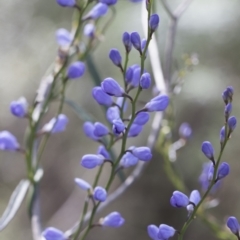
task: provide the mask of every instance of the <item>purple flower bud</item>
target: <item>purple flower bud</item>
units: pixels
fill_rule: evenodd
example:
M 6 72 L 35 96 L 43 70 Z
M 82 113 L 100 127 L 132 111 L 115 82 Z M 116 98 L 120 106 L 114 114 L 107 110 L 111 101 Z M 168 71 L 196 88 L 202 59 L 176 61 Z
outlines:
M 83 156 L 81 160 L 81 164 L 84 168 L 91 169 L 92 169 L 102 164 L 104 159 L 102 155 L 87 154 Z
M 104 3 L 110 6 L 111 5 L 113 5 L 117 3 L 117 0 L 99 0 L 99 2 Z
M 124 97 L 118 97 L 116 103 L 119 107 L 122 107 L 124 99 Z M 123 109 L 123 111 L 124 113 L 127 109 L 127 101 L 125 101 Z
M 64 131 L 65 130 L 67 125 L 69 121 L 67 117 L 65 116 L 67 115 L 61 114 L 56 118 L 52 118 L 48 123 L 43 126 L 42 131 L 43 132 L 59 133 Z
M 166 95 L 162 95 L 158 96 L 153 99 L 145 105 L 145 109 L 149 112 L 159 111 L 163 111 L 168 107 L 169 101 L 169 97 Z
M 111 159 L 110 155 L 106 148 L 104 147 L 106 146 L 102 146 L 102 145 L 98 147 L 98 149 L 97 154 L 101 154 L 105 159 Z
M 159 22 L 159 18 L 158 14 L 153 14 L 150 16 L 149 25 L 150 29 L 153 31 L 154 31 L 158 28 Z
M 181 192 L 179 191 L 174 191 L 172 196 L 170 200 L 171 205 L 174 207 L 181 208 L 181 207 L 185 207 L 189 204 L 189 200 L 187 196 Z
M 75 183 L 83 190 L 90 190 L 92 188 L 90 184 L 84 180 L 79 178 L 75 178 Z
M 66 47 L 70 46 L 71 42 L 73 41 L 73 37 L 71 33 L 67 30 L 63 28 L 56 30 L 56 40 L 59 46 L 62 47 Z
M 232 86 L 230 86 L 226 88 L 222 94 L 222 97 L 226 105 L 229 101 L 231 102 L 232 101 L 232 97 L 234 92 L 234 90 Z
M 43 231 L 42 235 L 45 239 L 46 240 L 66 240 L 66 239 L 63 232 L 55 228 L 51 227 L 48 228 Z
M 207 175 L 208 181 L 212 181 L 213 180 L 214 172 L 214 166 L 215 165 L 211 164 L 208 171 L 208 177 Z
M 0 150 L 9 151 L 14 151 L 18 150 L 20 146 L 15 136 L 10 133 L 11 132 L 5 131 L 1 131 L 0 134 Z
M 132 124 L 130 128 L 128 133 L 128 137 L 135 137 L 139 135 L 143 129 L 143 126 L 136 124 Z
M 149 73 L 146 73 L 142 74 L 142 75 L 140 79 L 140 85 L 142 89 L 148 89 L 151 85 L 151 77 Z
M 93 140 L 97 140 L 99 139 L 94 133 L 95 128 L 93 123 L 89 122 L 85 122 L 83 125 L 83 130 L 86 136 Z
M 125 153 L 127 154 L 124 154 L 120 162 L 120 165 L 124 167 L 125 168 L 132 167 L 130 166 L 135 166 L 138 162 L 138 158 L 134 156 L 134 155 L 129 152 Z
M 136 50 L 141 51 L 141 40 L 140 35 L 136 32 L 132 32 L 131 35 L 131 41 L 135 49 L 138 49 Z
M 85 71 L 85 64 L 79 61 L 73 63 L 68 67 L 67 71 L 67 75 L 69 79 L 74 79 L 79 78 L 83 76 Z
M 193 190 L 190 195 L 189 200 L 192 204 L 193 202 L 195 206 L 198 205 L 199 201 L 200 203 L 201 198 L 200 194 L 198 190 Z
M 74 7 L 76 3 L 76 1 L 74 0 L 56 0 L 56 1 L 60 6 L 65 7 Z
M 141 125 L 145 125 L 149 120 L 150 116 L 149 113 L 145 112 L 142 112 L 138 113 L 133 122 L 133 124 Z
M 90 23 L 86 24 L 83 31 L 84 35 L 88 37 L 93 38 L 95 34 L 95 28 L 94 24 Z
M 158 238 L 159 228 L 157 226 L 153 225 L 149 225 L 147 228 L 148 233 L 149 237 L 153 240 L 156 240 L 160 238 Z
M 107 4 L 101 3 L 99 3 L 95 5 L 90 11 L 87 15 L 86 18 L 96 19 L 100 17 L 105 15 L 107 13 L 108 9 L 108 8 Z
M 148 147 L 136 147 L 132 150 L 132 154 L 138 158 L 138 159 L 143 161 L 147 161 L 151 160 L 152 156 L 151 149 Z
M 127 71 L 126 69 L 125 79 L 126 83 L 130 83 L 132 81 L 133 73 L 133 68 L 132 67 L 128 67 Z
M 130 52 L 132 47 L 131 38 L 130 34 L 128 32 L 124 32 L 122 38 L 123 43 L 127 52 Z
M 147 43 L 147 40 L 146 39 L 142 39 L 141 44 L 142 53 L 144 51 Z
M 237 219 L 234 217 L 232 216 L 228 218 L 227 221 L 227 225 L 229 229 L 230 229 L 232 233 L 238 236 L 239 236 L 239 229 L 240 231 L 239 223 Z
M 141 68 L 137 65 L 133 65 L 132 68 L 133 68 L 133 72 L 132 79 L 130 83 L 130 85 L 134 87 L 138 87 L 139 85 L 139 83 L 141 75 Z
M 192 134 L 192 130 L 189 124 L 187 123 L 182 123 L 179 128 L 179 133 L 180 137 L 181 137 L 185 139 L 186 139 L 190 138 Z
M 202 145 L 201 149 L 205 156 L 209 159 L 213 161 L 214 159 L 214 150 L 212 144 L 208 141 L 204 141 L 202 144 Z
M 223 126 L 220 131 L 220 143 L 223 144 L 225 140 L 225 126 Z
M 113 64 L 117 66 L 121 66 L 122 58 L 119 51 L 116 49 L 111 49 L 109 53 L 109 57 L 113 63 Z
M 112 96 L 120 97 L 123 96 L 124 92 L 123 88 L 112 78 L 106 78 L 101 84 L 101 86 L 104 92 Z
M 10 105 L 10 110 L 13 115 L 17 117 L 21 118 L 25 117 L 28 111 L 28 105 L 27 100 L 23 97 L 22 97 L 15 101 L 12 101 Z
M 111 123 L 113 123 L 113 120 L 116 120 L 120 118 L 120 112 L 118 107 L 116 106 L 108 108 L 107 113 L 106 111 L 106 116 L 107 120 Z
M 212 166 L 214 165 L 210 162 L 206 162 L 208 163 L 204 163 L 203 166 L 201 174 L 199 177 L 199 181 L 201 185 L 203 191 L 206 191 L 209 185 L 209 183 L 208 176 L 210 168 L 214 167 Z M 216 185 L 217 184 L 213 185 L 216 186 Z
M 95 100 L 101 105 L 108 106 L 108 107 L 112 105 L 113 103 L 113 101 L 111 97 L 103 91 L 101 87 L 94 87 L 92 90 L 92 95 Z
M 233 116 L 229 118 L 228 121 L 228 126 L 231 132 L 232 131 L 235 129 L 237 124 L 237 120 L 235 116 Z
M 94 135 L 98 137 L 102 137 L 108 134 L 109 132 L 108 128 L 103 124 L 99 122 L 96 122 L 94 125 L 94 132 L 93 130 Z
M 219 166 L 218 171 L 217 178 L 218 180 L 223 178 L 227 176 L 228 175 L 230 171 L 230 167 L 228 163 L 224 162 Z
M 125 126 L 121 119 L 116 119 L 112 121 L 113 125 L 112 129 L 114 134 L 117 135 L 121 134 L 125 129 Z
M 105 226 L 116 228 L 121 227 L 124 223 L 125 222 L 124 218 L 122 218 L 121 214 L 117 212 L 113 212 L 111 213 L 105 217 L 104 218 L 102 222 L 102 225 Z
M 106 200 L 107 196 L 107 191 L 103 188 L 99 186 L 98 186 L 96 187 L 95 188 L 93 194 L 93 196 L 96 201 L 104 202 Z
M 225 106 L 225 108 L 224 112 L 226 116 L 229 116 L 231 114 L 232 110 L 232 105 L 233 104 L 229 103 Z
M 158 236 L 159 240 L 164 239 L 162 240 L 167 240 L 171 237 L 173 237 L 176 231 L 174 228 L 165 224 L 161 224 L 159 227 L 159 229 Z

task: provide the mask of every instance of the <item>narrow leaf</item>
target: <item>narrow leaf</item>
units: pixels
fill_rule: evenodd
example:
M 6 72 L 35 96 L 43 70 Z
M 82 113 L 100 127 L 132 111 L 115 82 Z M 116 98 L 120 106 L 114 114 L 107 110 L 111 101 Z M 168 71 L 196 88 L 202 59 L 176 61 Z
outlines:
M 31 183 L 27 180 L 21 180 L 20 182 L 15 189 L 10 198 L 8 205 L 0 219 L 0 231 L 2 231 L 9 223 L 13 218 L 21 205 L 24 198 L 26 194 L 30 184 Z

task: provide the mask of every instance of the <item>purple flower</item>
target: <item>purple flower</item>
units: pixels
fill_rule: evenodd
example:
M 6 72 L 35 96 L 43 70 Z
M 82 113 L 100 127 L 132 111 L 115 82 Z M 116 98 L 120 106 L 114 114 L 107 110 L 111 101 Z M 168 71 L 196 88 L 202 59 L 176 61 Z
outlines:
M 117 0 L 99 0 L 99 2 L 104 3 L 108 5 L 113 5 L 117 3 Z
M 140 160 L 144 161 L 148 161 L 151 160 L 152 156 L 151 149 L 148 147 L 136 147 L 132 149 L 132 154 Z
M 142 89 L 148 89 L 151 85 L 151 77 L 149 73 L 146 73 L 142 74 L 142 75 L 140 79 L 140 85 Z
M 230 102 L 232 101 L 232 97 L 234 92 L 234 90 L 232 86 L 230 86 L 226 88 L 222 94 L 222 97 L 226 105 L 227 103 L 228 105 L 229 100 Z
M 95 5 L 90 11 L 85 18 L 97 19 L 98 18 L 105 15 L 107 13 L 108 9 L 108 5 L 103 3 L 99 3 Z
M 124 154 L 120 162 L 120 165 L 124 167 L 124 168 L 128 168 L 132 166 L 135 166 L 138 162 L 138 158 L 134 156 L 134 155 L 129 152 L 125 153 L 127 154 Z
M 179 133 L 180 137 L 185 138 L 183 139 L 187 139 L 190 138 L 192 134 L 192 130 L 190 125 L 187 123 L 182 123 L 179 128 Z
M 113 63 L 115 65 L 119 67 L 120 65 L 121 67 L 122 58 L 119 51 L 116 49 L 111 49 L 109 53 L 109 57 Z
M 56 119 L 56 117 L 51 119 L 48 123 L 43 126 L 42 131 L 43 132 L 59 133 L 64 131 L 65 130 L 67 125 L 69 121 L 66 115 L 62 114 L 60 114 Z
M 130 128 L 128 133 L 128 137 L 135 137 L 139 135 L 143 129 L 143 126 L 136 124 L 132 124 Z
M 112 78 L 106 78 L 101 84 L 101 86 L 104 92 L 112 96 L 119 97 L 123 96 L 124 92 L 123 88 Z
M 232 105 L 233 104 L 229 103 L 225 106 L 225 108 L 224 112 L 226 116 L 229 116 L 231 114 L 232 110 Z
M 200 203 L 201 198 L 200 194 L 198 190 L 193 190 L 190 195 L 189 200 L 192 204 L 193 202 L 195 206 L 198 205 L 199 201 Z
M 0 150 L 9 151 L 16 151 L 18 150 L 20 146 L 15 136 L 10 133 L 11 132 L 5 131 L 1 131 L 0 134 Z
M 79 178 L 75 178 L 75 183 L 83 190 L 90 190 L 92 188 L 90 184 L 84 180 Z
M 67 30 L 63 28 L 56 30 L 56 40 L 59 46 L 62 47 L 66 47 L 70 46 L 71 42 L 73 41 L 73 37 L 71 33 Z
M 148 233 L 149 237 L 153 240 L 158 240 L 159 238 L 158 239 L 159 228 L 157 226 L 153 225 L 149 225 L 147 228 Z
M 223 126 L 220 131 L 220 143 L 223 144 L 225 140 L 225 126 Z
M 27 114 L 28 110 L 28 105 L 27 101 L 24 97 L 20 97 L 18 100 L 14 101 L 11 102 L 10 106 L 10 110 L 13 115 L 20 118 L 24 118 Z
M 171 237 L 173 237 L 176 231 L 174 228 L 165 224 L 161 224 L 159 227 L 159 229 L 158 236 L 159 240 L 167 240 Z
M 46 229 L 45 229 L 43 233 L 42 234 L 43 237 L 47 240 L 66 240 L 66 239 L 63 232 L 55 228 L 51 227 L 50 227 Z
M 154 31 L 158 28 L 159 22 L 159 18 L 158 14 L 153 14 L 150 16 L 149 25 L 150 29 L 153 31 Z
M 189 204 L 189 200 L 187 196 L 181 192 L 179 191 L 174 191 L 172 196 L 170 200 L 171 205 L 174 207 L 181 208 L 181 207 L 185 207 Z
M 103 202 L 106 200 L 107 196 L 107 191 L 103 188 L 99 186 L 98 186 L 96 187 L 95 188 L 93 194 L 94 199 L 98 201 Z
M 89 24 L 86 24 L 83 31 L 84 35 L 88 37 L 93 38 L 95 34 L 95 26 L 91 23 L 87 23 Z
M 130 83 L 132 81 L 133 75 L 133 68 L 132 67 L 128 67 L 127 71 L 126 69 L 125 79 L 126 83 Z
M 131 35 L 131 40 L 132 44 L 136 50 L 137 49 L 139 51 L 141 51 L 141 40 L 140 35 L 136 32 L 132 32 Z
M 93 140 L 97 140 L 99 139 L 94 133 L 95 128 L 93 123 L 89 122 L 85 122 L 83 125 L 83 130 L 86 136 Z
M 74 0 L 56 0 L 56 1 L 60 6 L 65 7 L 74 7 L 76 3 L 76 1 Z
M 232 216 L 228 218 L 227 221 L 227 225 L 229 229 L 230 229 L 232 233 L 238 236 L 239 236 L 239 232 L 240 228 L 239 227 L 239 223 L 237 219 L 234 217 Z
M 149 102 L 146 104 L 144 108 L 146 109 L 146 111 L 150 112 L 159 111 L 163 111 L 168 107 L 169 101 L 169 97 L 166 95 L 160 95 L 154 98 Z
M 87 154 L 83 156 L 81 160 L 81 164 L 84 168 L 91 169 L 92 169 L 102 164 L 104 159 L 102 155 Z
M 85 64 L 79 61 L 73 63 L 68 67 L 67 71 L 67 75 L 69 79 L 74 79 L 79 78 L 83 76 L 85 71 Z
M 149 113 L 145 112 L 142 112 L 138 113 L 133 122 L 135 124 L 141 125 L 145 125 L 149 120 L 150 116 Z
M 123 43 L 127 52 L 130 52 L 132 47 L 131 38 L 130 34 L 128 32 L 124 32 L 122 38 Z
M 125 126 L 121 119 L 116 119 L 112 121 L 113 125 L 112 129 L 114 134 L 117 135 L 121 134 L 125 129 Z
M 201 149 L 205 156 L 209 159 L 213 161 L 214 161 L 214 149 L 212 145 L 209 141 L 204 141 L 202 144 L 202 145 Z
M 212 181 L 214 176 L 214 166 L 211 162 L 211 164 L 208 171 L 208 177 L 207 175 L 208 181 Z
M 218 178 L 218 180 L 223 178 L 227 176 L 228 175 L 230 171 L 230 167 L 228 163 L 224 162 L 222 162 L 218 169 L 217 180 Z
M 113 104 L 113 100 L 112 100 L 111 96 L 110 96 L 103 91 L 101 87 L 94 87 L 92 90 L 92 95 L 95 100 L 101 105 L 108 106 L 108 107 L 112 105 Z
M 111 123 L 113 123 L 113 120 L 116 120 L 120 118 L 120 112 L 118 107 L 116 106 L 108 108 L 107 113 L 106 111 L 106 116 L 107 120 Z
M 237 124 L 237 120 L 235 116 L 233 116 L 229 118 L 228 121 L 228 126 L 231 132 L 232 131 L 235 129 Z
M 94 135 L 98 137 L 102 137 L 108 134 L 109 132 L 108 128 L 103 124 L 99 122 L 96 122 L 94 125 L 94 132 L 93 130 Z
M 139 83 L 141 75 L 141 69 L 137 64 L 132 66 L 133 72 L 132 78 L 130 84 L 130 85 L 134 87 L 138 87 L 139 85 Z
M 106 146 L 102 146 L 102 145 L 98 147 L 98 149 L 97 154 L 101 154 L 105 159 L 111 159 L 110 155 L 106 148 L 104 147 Z
M 113 212 L 111 213 L 105 217 L 104 217 L 102 221 L 102 225 L 105 226 L 116 228 L 121 227 L 124 223 L 125 222 L 124 218 L 122 218 L 121 214 L 117 212 Z

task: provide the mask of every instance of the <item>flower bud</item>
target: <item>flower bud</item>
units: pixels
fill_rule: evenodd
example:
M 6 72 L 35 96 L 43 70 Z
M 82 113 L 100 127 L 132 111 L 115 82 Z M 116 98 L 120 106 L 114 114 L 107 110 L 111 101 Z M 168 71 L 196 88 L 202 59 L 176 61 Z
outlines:
M 0 134 L 0 150 L 9 151 L 16 151 L 18 150 L 20 146 L 15 136 L 10 133 L 11 132 L 5 131 L 1 131 Z
M 132 167 L 130 166 L 135 166 L 138 162 L 138 158 L 134 156 L 134 155 L 129 152 L 125 153 L 127 154 L 124 154 L 120 162 L 120 165 L 124 167 L 125 168 Z
M 237 124 L 237 120 L 235 116 L 233 116 L 229 118 L 228 121 L 228 126 L 231 132 L 235 129 Z
M 232 97 L 234 92 L 234 90 L 232 86 L 230 86 L 226 88 L 222 94 L 222 97 L 226 105 L 227 104 L 229 104 L 227 103 L 232 101 Z
M 143 126 L 136 124 L 132 124 L 130 128 L 128 133 L 128 137 L 135 137 L 139 135 L 143 129 Z
M 94 125 L 94 132 L 93 130 L 94 135 L 98 137 L 102 137 L 108 134 L 109 132 L 108 128 L 103 124 L 99 122 L 96 122 Z
M 152 30 L 150 31 L 154 31 L 158 28 L 159 22 L 159 18 L 158 14 L 153 14 L 150 16 L 149 23 L 149 28 Z
M 149 113 L 145 112 L 142 112 L 138 113 L 133 122 L 133 124 L 141 125 L 145 125 L 149 120 L 150 116 Z
M 83 125 L 83 130 L 86 136 L 93 140 L 95 140 L 95 141 L 99 139 L 94 133 L 95 128 L 93 123 L 89 122 L 85 122 Z
M 132 47 L 131 38 L 130 34 L 128 32 L 124 32 L 122 38 L 123 43 L 127 52 L 130 52 Z
M 132 150 L 132 154 L 140 160 L 144 161 L 148 161 L 151 160 L 152 156 L 151 149 L 148 147 L 136 147 Z
M 107 113 L 106 111 L 106 116 L 107 120 L 111 123 L 113 123 L 113 120 L 116 120 L 120 118 L 120 112 L 118 107 L 116 106 L 108 108 Z
M 107 13 L 108 9 L 108 8 L 107 4 L 101 3 L 99 3 L 95 5 L 86 16 L 85 19 L 88 18 L 92 19 L 96 19 L 100 17 L 105 15 Z
M 56 0 L 56 1 L 60 6 L 65 7 L 74 7 L 76 3 L 76 1 L 74 0 Z
M 93 196 L 96 201 L 104 202 L 106 200 L 107 196 L 107 191 L 103 188 L 99 186 L 98 186 L 96 187 L 95 188 L 93 194 Z
M 69 79 L 74 79 L 79 78 L 83 76 L 85 71 L 85 64 L 79 61 L 73 63 L 68 67 L 67 71 L 67 75 Z
M 88 190 L 92 189 L 91 185 L 87 182 L 84 180 L 79 178 L 75 178 L 75 183 L 83 190 Z
M 99 2 L 104 3 L 110 6 L 111 5 L 113 5 L 117 3 L 117 0 L 99 0 Z
M 140 81 L 140 85 L 142 89 L 148 89 L 151 85 L 151 77 L 149 73 L 145 73 L 141 76 Z
M 119 67 L 121 66 L 122 58 L 119 51 L 116 49 L 111 49 L 109 53 L 109 57 L 113 63 L 115 65 Z
M 174 191 L 172 196 L 170 200 L 171 205 L 174 207 L 181 208 L 181 207 L 185 207 L 189 204 L 189 200 L 187 196 L 181 192 L 179 191 Z
M 176 231 L 174 228 L 165 224 L 161 224 L 159 227 L 158 238 L 161 239 L 167 240 L 171 237 L 173 237 Z
M 195 205 L 195 206 L 198 205 L 199 201 L 200 203 L 201 198 L 200 194 L 198 190 L 193 190 L 190 195 L 189 200 L 189 201 Z
M 126 83 L 130 83 L 132 81 L 133 73 L 133 68 L 132 67 L 128 67 L 127 71 L 126 69 L 125 79 Z
M 59 114 L 57 118 L 56 117 L 51 119 L 48 123 L 43 126 L 42 131 L 43 132 L 59 133 L 65 131 L 67 125 L 69 121 L 65 114 Z
M 101 154 L 105 159 L 111 159 L 110 155 L 106 148 L 104 147 L 106 146 L 102 146 L 102 145 L 98 147 L 98 149 L 97 154 Z
M 148 235 L 152 240 L 157 240 L 158 238 L 159 228 L 157 226 L 153 225 L 150 225 L 147 227 Z
M 112 100 L 111 96 L 110 96 L 103 91 L 101 87 L 94 87 L 92 90 L 92 95 L 95 100 L 101 105 L 108 106 L 108 107 L 112 105 L 113 104 L 113 100 Z
M 141 68 L 137 65 L 133 65 L 132 68 L 133 68 L 133 72 L 132 79 L 130 83 L 131 86 L 134 87 L 138 87 L 139 85 L 139 83 L 141 75 Z
M 230 170 L 230 167 L 228 163 L 225 162 L 221 163 L 221 164 L 218 169 L 217 179 L 219 180 L 225 177 L 229 174 Z
M 119 97 L 123 96 L 124 92 L 123 88 L 112 78 L 106 78 L 101 84 L 101 86 L 104 92 L 112 96 Z
M 73 41 L 73 37 L 71 33 L 67 30 L 63 28 L 56 30 L 56 40 L 59 46 L 62 47 L 66 47 L 70 46 L 72 41 Z
M 223 144 L 225 140 L 225 126 L 223 126 L 220 131 L 220 143 Z
M 224 112 L 226 117 L 227 117 L 231 114 L 232 110 L 232 105 L 233 104 L 229 103 L 225 106 L 225 108 Z
M 215 165 L 211 164 L 208 170 L 208 176 L 207 174 L 208 181 L 212 181 L 213 180 L 214 172 L 214 166 Z
M 23 97 L 22 97 L 15 101 L 12 101 L 10 105 L 10 110 L 13 115 L 17 117 L 22 118 L 26 116 L 28 111 L 28 105 L 27 100 Z
M 132 44 L 136 50 L 141 51 L 141 40 L 140 35 L 136 32 L 132 32 L 131 35 L 131 40 Z
M 238 236 L 239 236 L 239 229 L 240 231 L 239 223 L 237 219 L 234 217 L 232 216 L 228 218 L 227 221 L 227 225 L 229 229 L 230 229 L 232 233 Z
M 81 166 L 83 166 L 83 167 L 88 169 L 92 169 L 102 164 L 104 159 L 102 155 L 87 154 L 83 156 L 81 160 Z
M 114 134 L 117 135 L 121 134 L 125 129 L 125 126 L 121 119 L 116 119 L 112 121 L 113 125 L 112 129 Z
M 84 35 L 90 38 L 93 38 L 95 34 L 95 28 L 94 24 L 90 23 L 86 24 L 83 31 Z
M 208 141 L 204 141 L 202 144 L 202 145 L 201 149 L 205 156 L 212 161 L 214 161 L 214 150 L 212 144 Z
M 45 239 L 46 240 L 66 240 L 66 239 L 63 232 L 55 228 L 51 227 L 50 227 L 46 229 L 45 229 L 42 234 L 42 235 Z
M 159 111 L 163 111 L 168 107 L 169 101 L 169 97 L 166 95 L 161 95 L 156 97 L 146 104 L 144 108 L 146 109 L 146 111 L 150 112 Z
M 190 125 L 187 123 L 182 123 L 179 128 L 179 133 L 180 137 L 186 139 L 190 138 L 192 134 L 192 130 Z
M 142 53 L 144 51 L 147 43 L 147 40 L 146 39 L 142 39 L 141 42 L 141 47 Z M 147 49 L 146 51 L 146 53 L 145 58 L 147 54 Z
M 116 228 L 121 227 L 124 223 L 125 222 L 124 218 L 122 218 L 121 214 L 117 212 L 113 212 L 111 213 L 105 217 L 104 218 L 102 221 L 102 225 L 105 226 Z

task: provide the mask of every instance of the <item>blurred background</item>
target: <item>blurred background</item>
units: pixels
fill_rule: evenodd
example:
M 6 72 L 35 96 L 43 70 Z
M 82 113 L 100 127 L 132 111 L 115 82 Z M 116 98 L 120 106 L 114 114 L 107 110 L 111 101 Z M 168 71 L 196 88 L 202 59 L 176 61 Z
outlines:
M 189 189 L 200 189 L 198 179 L 203 163 L 207 161 L 199 149 L 203 140 L 210 140 L 218 152 L 219 148 L 219 131 L 223 124 L 224 105 L 220 96 L 226 86 L 231 85 L 235 88 L 233 113 L 239 120 L 240 114 L 240 60 L 239 56 L 240 48 L 240 2 L 236 0 L 194 0 L 179 22 L 174 55 L 174 65 L 183 66 L 182 54 L 198 53 L 200 63 L 187 76 L 181 93 L 175 97 L 176 137 L 177 141 L 177 129 L 182 122 L 189 122 L 193 129 L 193 135 L 186 147 L 178 152 L 178 160 L 175 164 Z M 2 1 L 0 6 L 0 130 L 9 130 L 22 142 L 27 122 L 12 117 L 9 111 L 9 102 L 25 95 L 29 102 L 33 101 L 36 90 L 43 75 L 55 58 L 57 50 L 55 39 L 55 31 L 62 27 L 70 29 L 72 10 L 59 7 L 54 0 L 34 0 L 28 1 L 14 0 Z M 96 152 L 98 146 L 85 137 L 82 131 L 82 121 L 66 106 L 63 112 L 71 119 L 66 132 L 51 137 L 43 158 L 43 164 L 45 171 L 41 186 L 41 202 L 43 226 L 53 226 L 66 231 L 79 217 L 85 194 L 75 186 L 73 179 L 78 176 L 91 182 L 95 171 L 85 171 L 78 165 L 82 155 Z M 136 181 L 128 191 L 97 216 L 101 217 L 112 211 L 119 211 L 126 218 L 126 223 L 121 229 L 94 229 L 87 239 L 112 239 L 117 240 L 136 239 L 141 240 L 148 239 L 146 225 L 165 223 L 173 226 L 179 230 L 186 218 L 185 210 L 173 209 L 168 202 L 174 189 L 164 173 L 160 155 L 156 152 L 151 162 L 146 168 L 141 178 Z M 123 53 L 121 38 L 123 32 L 142 31 L 140 15 L 142 4 L 134 4 L 126 0 L 119 0 L 116 7 L 118 15 L 109 28 L 104 39 L 93 55 L 96 64 L 102 78 L 110 76 L 119 80 L 121 76 L 117 68 L 113 66 L 108 58 L 109 48 L 117 47 Z M 240 188 L 239 181 L 240 131 L 237 127 L 222 159 L 231 165 L 231 175 L 226 178 L 216 197 L 220 199 L 220 206 L 209 211 L 223 224 L 227 215 L 234 215 L 240 218 Z M 0 214 L 4 211 L 11 194 L 17 184 L 25 175 L 25 160 L 18 154 L 0 152 Z M 104 121 L 104 114 L 91 97 L 92 80 L 88 72 L 81 80 L 72 83 L 67 92 L 67 96 L 85 108 L 100 121 Z M 29 219 L 27 215 L 27 202 L 25 201 L 12 222 L 0 235 L 0 239 L 9 240 L 16 239 L 21 240 L 32 239 Z M 169 19 L 159 0 L 157 11 L 161 17 L 161 23 L 158 31 L 159 51 L 163 57 Z M 215 239 L 205 225 L 196 219 L 187 232 L 185 239 Z M 138 146 L 145 145 L 150 127 L 148 125 L 142 134 L 131 142 Z M 139 60 L 135 52 L 129 61 L 134 64 Z M 147 91 L 142 99 L 149 99 L 152 91 Z M 170 0 L 169 5 L 176 6 L 180 1 Z M 47 121 L 54 116 L 54 105 L 52 115 L 50 111 Z M 109 168 L 104 175 L 108 177 Z M 148 62 L 147 68 L 151 69 Z

